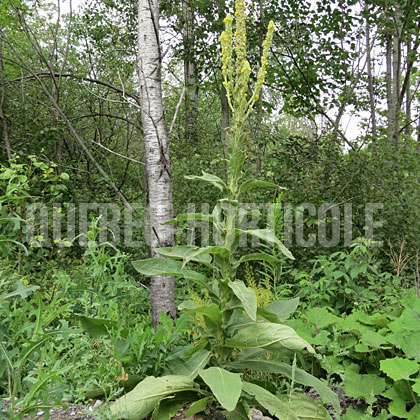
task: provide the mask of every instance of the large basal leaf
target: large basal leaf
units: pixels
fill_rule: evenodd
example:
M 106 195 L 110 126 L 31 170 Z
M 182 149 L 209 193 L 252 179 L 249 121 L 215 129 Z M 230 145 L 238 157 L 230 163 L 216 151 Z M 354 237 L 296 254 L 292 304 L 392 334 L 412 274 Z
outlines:
M 418 372 L 419 370 L 419 365 L 417 361 L 406 359 L 399 357 L 389 358 L 391 359 L 380 360 L 380 370 L 388 376 L 395 381 L 402 380 L 411 380 L 410 376 Z
M 254 324 L 239 331 L 236 335 L 226 342 L 226 346 L 236 348 L 244 349 L 259 348 L 263 348 L 270 351 L 279 351 L 288 350 L 294 352 L 300 352 L 306 348 L 310 353 L 315 353 L 314 349 L 304 340 L 290 327 L 284 325 L 265 322 Z
M 299 419 L 304 420 L 325 420 L 330 418 L 326 409 L 320 403 L 306 395 L 305 394 L 293 393 L 291 397 L 286 396 L 281 398 L 288 407 L 296 414 Z
M 141 382 L 131 391 L 114 402 L 110 408 L 111 413 L 115 416 L 129 420 L 141 420 L 147 417 L 148 414 L 152 412 L 159 403 L 164 399 L 179 392 L 186 391 L 195 390 L 194 382 L 188 377 L 179 375 L 169 375 L 162 377 L 147 377 Z
M 293 298 L 295 299 L 285 300 L 280 300 L 270 303 L 267 308 L 268 309 L 275 313 L 281 321 L 285 321 L 289 318 L 292 313 L 294 313 L 299 303 L 300 298 Z
M 340 404 L 338 396 L 324 383 L 315 377 L 300 368 L 295 368 L 293 373 L 292 366 L 283 362 L 251 358 L 238 361 L 229 364 L 228 367 L 233 370 L 238 371 L 243 371 L 249 369 L 256 372 L 278 374 L 282 375 L 289 379 L 293 377 L 295 382 L 305 386 L 312 387 L 316 390 L 321 397 L 324 403 L 330 403 L 336 412 L 340 412 Z
M 211 255 L 203 255 L 199 254 L 192 257 L 190 256 L 195 253 L 200 249 L 195 246 L 176 246 L 174 247 L 155 248 L 154 250 L 157 254 L 165 256 L 170 258 L 181 259 L 185 259 L 189 258 L 192 261 L 208 264 L 212 263 L 211 262 Z
M 252 420 L 249 407 L 245 400 L 241 401 L 240 400 L 234 411 L 229 412 L 225 412 L 223 413 L 226 417 L 227 420 Z
M 162 400 L 153 412 L 152 417 L 153 420 L 170 420 L 188 403 L 197 395 L 187 395 L 190 393 L 179 392 L 173 397 Z
M 244 193 L 252 191 L 253 189 L 260 188 L 268 188 L 285 189 L 284 187 L 280 187 L 276 184 L 266 181 L 259 180 L 255 179 L 249 179 L 241 184 L 239 188 L 239 192 L 238 194 L 239 196 Z
M 167 275 L 184 278 L 192 281 L 209 290 L 209 286 L 205 283 L 206 277 L 202 274 L 198 272 L 184 268 L 182 261 L 159 258 L 150 258 L 148 259 L 133 261 L 132 263 L 135 269 L 142 274 L 146 276 L 152 276 Z
M 245 230 L 238 229 L 238 232 L 250 235 L 271 243 L 276 244 L 284 255 L 289 258 L 293 260 L 294 260 L 294 258 L 292 254 L 276 236 L 272 230 L 268 229 Z
M 219 177 L 209 173 L 202 171 L 202 175 L 200 176 L 188 175 L 190 176 L 185 176 L 186 179 L 194 180 L 198 180 L 207 182 L 213 185 L 223 192 L 228 194 L 228 189 L 224 181 L 220 178 Z
M 230 288 L 238 299 L 240 300 L 246 312 L 251 319 L 251 320 L 256 321 L 257 305 L 257 298 L 255 292 L 252 288 L 247 287 L 243 281 L 237 280 L 228 284 Z
M 279 420 L 300 420 L 298 416 L 283 402 L 277 397 L 270 392 L 259 386 L 248 382 L 243 382 L 243 391 L 250 395 L 254 397 L 261 406 L 268 410 L 270 414 L 274 416 Z
M 227 370 L 217 367 L 212 367 L 208 369 L 199 371 L 200 376 L 209 387 L 223 408 L 229 411 L 234 410 L 237 404 L 242 391 L 242 382 L 240 374 L 228 372 Z

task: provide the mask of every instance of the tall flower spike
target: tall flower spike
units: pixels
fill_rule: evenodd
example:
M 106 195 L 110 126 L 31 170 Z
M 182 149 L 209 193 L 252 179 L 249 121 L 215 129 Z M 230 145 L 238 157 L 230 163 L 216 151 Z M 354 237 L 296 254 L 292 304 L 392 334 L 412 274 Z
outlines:
M 219 38 L 221 44 L 222 50 L 221 54 L 222 68 L 222 73 L 224 81 L 223 83 L 225 86 L 229 103 L 231 102 L 231 97 L 233 90 L 233 57 L 233 49 L 232 26 L 233 18 L 229 13 L 224 20 L 225 26 L 225 30 Z
M 265 75 L 267 70 L 268 58 L 270 49 L 272 44 L 274 31 L 275 29 L 275 25 L 273 21 L 270 21 L 267 32 L 266 37 L 262 45 L 263 49 L 261 60 L 261 64 L 257 76 L 257 80 L 255 86 L 253 95 L 249 102 L 249 106 L 252 108 L 253 105 L 258 98 L 265 80 Z
M 246 67 L 246 14 L 244 1 L 240 0 L 236 2 L 236 13 L 235 11 L 236 19 L 235 46 L 236 60 L 236 88 L 240 90 L 242 88 L 238 86 L 240 84 L 239 80 L 240 80 L 243 72 L 243 68 Z

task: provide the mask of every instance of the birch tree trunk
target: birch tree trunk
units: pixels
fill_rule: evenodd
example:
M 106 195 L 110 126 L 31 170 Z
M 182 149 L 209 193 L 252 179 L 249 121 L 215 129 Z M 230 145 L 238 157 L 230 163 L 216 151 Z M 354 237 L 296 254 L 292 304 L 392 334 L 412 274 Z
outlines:
M 155 256 L 153 248 L 173 246 L 174 242 L 174 229 L 172 224 L 164 225 L 161 224 L 173 218 L 173 213 L 169 148 L 169 138 L 166 130 L 162 99 L 161 82 L 161 57 L 159 37 L 159 0 L 138 0 L 138 72 L 140 80 L 141 111 L 145 146 L 146 164 L 146 170 L 148 185 L 148 196 L 150 211 L 150 227 L 152 256 Z M 161 311 L 175 318 L 176 313 L 174 292 L 175 284 L 173 277 L 165 276 L 153 276 L 151 280 L 151 302 L 153 324 L 156 328 Z

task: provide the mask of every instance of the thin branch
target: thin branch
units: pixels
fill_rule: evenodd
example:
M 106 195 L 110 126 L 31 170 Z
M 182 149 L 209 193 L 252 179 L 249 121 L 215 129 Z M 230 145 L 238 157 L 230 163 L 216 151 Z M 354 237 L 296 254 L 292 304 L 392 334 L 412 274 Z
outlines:
M 95 113 L 87 114 L 70 118 L 70 121 L 78 120 L 80 119 L 94 117 L 105 117 L 117 119 L 124 121 L 133 126 L 139 130 L 141 130 L 141 126 L 135 122 L 132 121 L 124 117 L 112 114 L 107 113 L 103 113 L 97 112 L 99 113 Z
M 53 73 L 52 77 L 60 77 L 71 78 L 84 81 L 91 83 L 97 84 L 111 89 L 119 93 L 124 94 L 129 97 L 135 100 L 140 105 L 140 99 L 137 95 L 132 93 L 125 90 L 124 91 L 118 87 L 107 82 L 100 80 L 78 75 L 71 74 L 69 73 L 65 74 Z M 20 78 L 11 79 L 8 83 L 20 81 L 28 79 L 33 79 L 37 77 L 42 78 L 51 77 L 51 73 L 41 72 L 40 73 L 36 73 L 29 75 L 18 77 Z
M 181 93 L 179 100 L 177 104 L 173 118 L 169 129 L 168 136 L 170 137 L 176 120 L 182 101 L 185 91 L 185 86 L 184 86 Z
M 92 143 L 99 146 L 110 153 L 115 155 L 119 157 L 135 163 L 137 164 L 144 165 L 144 163 L 129 157 L 121 154 L 112 150 L 108 148 L 102 144 L 94 141 L 92 141 Z

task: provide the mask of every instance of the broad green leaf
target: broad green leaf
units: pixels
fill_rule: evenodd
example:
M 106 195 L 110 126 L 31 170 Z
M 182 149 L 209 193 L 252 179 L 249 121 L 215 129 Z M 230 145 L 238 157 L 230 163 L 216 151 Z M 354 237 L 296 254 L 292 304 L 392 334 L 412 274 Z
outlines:
M 268 229 L 245 230 L 238 229 L 238 232 L 250 235 L 271 243 L 276 244 L 284 255 L 289 258 L 293 260 L 294 260 L 294 258 L 292 254 L 276 236 L 272 230 Z
M 190 254 L 185 260 L 183 264 L 183 267 L 190 261 L 203 256 L 208 257 L 209 257 L 209 254 L 219 255 L 223 258 L 228 259 L 229 257 L 229 252 L 227 248 L 220 246 L 206 246 L 208 247 L 199 248 L 195 251 Z
M 273 312 L 278 316 L 281 321 L 285 321 L 289 318 L 292 313 L 294 313 L 299 303 L 300 298 L 293 298 L 295 299 L 285 300 L 280 300 L 270 303 L 267 308 Z
M 399 348 L 402 349 L 407 358 L 413 358 L 420 362 L 420 331 L 400 331 L 397 333 L 393 333 L 386 336 L 387 341 Z
M 228 331 L 229 331 L 228 335 L 231 336 L 235 333 L 240 329 L 253 325 L 255 322 L 251 320 L 248 316 L 243 313 L 242 309 L 236 309 L 233 313 L 229 321 L 228 326 Z
M 230 288 L 238 299 L 240 300 L 246 312 L 251 319 L 251 320 L 256 321 L 257 305 L 257 298 L 255 292 L 252 288 L 247 287 L 243 281 L 237 280 L 228 284 Z
M 155 248 L 154 251 L 158 254 L 171 258 L 180 259 L 185 259 L 189 258 L 190 260 L 202 263 L 207 263 L 207 264 L 211 263 L 211 257 L 208 255 L 202 255 L 198 254 L 196 257 L 195 255 L 191 258 L 190 256 L 196 252 L 199 248 L 195 246 L 174 246 L 176 247 Z
M 211 397 L 206 397 L 194 402 L 193 402 L 186 412 L 184 417 L 188 418 L 192 416 L 205 410 L 207 406 L 207 403 L 213 398 Z
M 198 284 L 202 287 L 210 290 L 209 286 L 206 283 L 206 277 L 202 274 L 195 271 L 184 268 L 182 261 L 159 258 L 150 258 L 148 259 L 133 261 L 132 263 L 135 269 L 142 274 L 146 276 L 153 276 L 166 275 L 184 278 L 192 281 Z
M 77 315 L 77 317 L 80 321 L 83 329 L 89 334 L 89 336 L 96 339 L 104 335 L 108 335 L 108 328 L 116 328 L 118 325 L 117 321 L 106 319 L 96 318 L 84 316 Z
M 328 413 L 324 406 L 317 401 L 304 394 L 298 393 L 293 393 L 291 397 L 285 396 L 280 399 L 297 415 L 299 419 L 306 420 L 325 420 L 329 418 Z
M 325 308 L 318 307 L 314 307 L 309 309 L 306 313 L 306 318 L 318 328 L 316 329 L 321 329 L 326 327 L 329 325 L 338 323 L 340 319 L 336 316 L 332 314 Z
M 397 398 L 390 402 L 388 408 L 391 415 L 403 418 L 407 418 L 406 402 L 402 399 L 401 398 Z
M 283 323 L 277 315 L 277 314 L 270 310 L 264 307 L 258 307 L 257 310 L 257 316 L 269 322 L 283 324 Z
M 114 402 L 110 407 L 111 414 L 129 420 L 141 420 L 147 417 L 163 399 L 182 391 L 191 391 L 195 390 L 195 384 L 191 379 L 185 376 L 177 375 L 169 375 L 157 378 L 155 377 L 147 377 L 141 382 L 131 391 Z
M 229 411 L 234 410 L 238 402 L 242 389 L 242 381 L 239 374 L 229 372 L 224 369 L 217 367 L 212 367 L 208 369 L 199 371 L 200 376 L 209 387 L 223 408 Z
M 198 180 L 207 182 L 213 185 L 219 189 L 221 191 L 225 193 L 228 193 L 228 189 L 224 181 L 220 178 L 219 177 L 212 174 L 207 173 L 203 170 L 201 176 L 197 176 L 191 175 L 185 176 L 186 179 L 194 180 Z
M 310 374 L 299 368 L 293 370 L 292 366 L 286 363 L 269 360 L 250 358 L 228 364 L 229 369 L 244 371 L 249 369 L 256 372 L 278 374 L 282 375 L 289 379 L 293 377 L 295 382 L 305 386 L 314 388 L 321 397 L 324 403 L 330 403 L 336 412 L 340 412 L 340 403 L 337 394 L 332 391 L 326 384 Z
M 222 325 L 222 314 L 218 306 L 214 303 L 210 305 L 206 306 L 197 306 L 194 302 L 190 300 L 183 301 L 183 303 L 179 305 L 179 310 L 183 311 L 187 313 L 199 313 L 206 317 L 210 318 L 216 325 Z
M 361 331 L 361 339 L 360 337 L 361 344 L 365 344 L 369 346 L 378 348 L 386 344 L 387 344 L 387 340 L 380 334 L 375 331 L 365 328 L 364 327 Z
M 271 351 L 279 351 L 288 350 L 294 352 L 298 352 L 304 350 L 305 348 L 311 353 L 315 353 L 314 349 L 304 340 L 290 327 L 284 325 L 265 322 L 257 323 L 241 330 L 232 338 L 226 341 L 226 346 L 230 347 L 243 349 L 262 348 Z
M 417 378 L 415 383 L 413 384 L 412 388 L 420 397 L 420 378 Z
M 254 397 L 261 406 L 268 410 L 270 414 L 274 416 L 280 420 L 299 420 L 299 417 L 295 414 L 291 408 L 270 392 L 259 386 L 248 382 L 243 382 L 243 391 L 248 394 Z
M 376 396 L 382 394 L 386 387 L 386 383 L 384 378 L 382 378 L 375 374 L 365 374 L 361 375 L 351 370 L 346 370 L 345 379 L 345 391 L 348 396 L 355 398 L 364 398 L 368 404 L 372 404 L 377 400 Z
M 244 193 L 248 192 L 256 188 L 268 188 L 285 189 L 284 187 L 280 187 L 276 184 L 270 182 L 254 179 L 249 179 L 240 185 L 238 194 L 239 196 Z
M 237 263 L 238 265 L 245 262 L 252 261 L 264 261 L 268 262 L 272 264 L 279 264 L 283 262 L 279 259 L 271 255 L 264 253 L 253 253 L 251 254 L 245 255 L 241 257 Z
M 190 402 L 196 398 L 196 394 L 188 392 L 180 392 L 175 395 L 162 400 L 153 412 L 152 417 L 153 420 L 169 420 L 173 419 L 176 415 L 186 404 Z
M 418 403 L 411 408 L 407 415 L 407 419 L 410 420 L 418 420 L 420 417 L 420 403 Z
M 351 407 L 349 407 L 348 409 L 347 407 L 346 413 L 343 415 L 342 420 L 365 420 L 365 418 L 364 414 L 360 411 L 358 411 Z
M 389 358 L 391 359 L 380 360 L 380 370 L 388 376 L 395 381 L 403 379 L 409 381 L 411 376 L 419 371 L 419 365 L 417 361 L 406 359 L 399 357 Z
M 358 321 L 362 323 L 367 325 L 371 325 L 381 327 L 385 327 L 389 325 L 389 320 L 385 314 L 377 313 L 371 316 L 362 311 L 355 311 L 357 312 L 353 312 L 353 313 Z
M 225 412 L 223 413 L 226 417 L 227 420 L 251 420 L 251 416 L 249 407 L 245 400 L 241 400 L 243 401 L 239 401 L 234 411 L 229 412 Z

